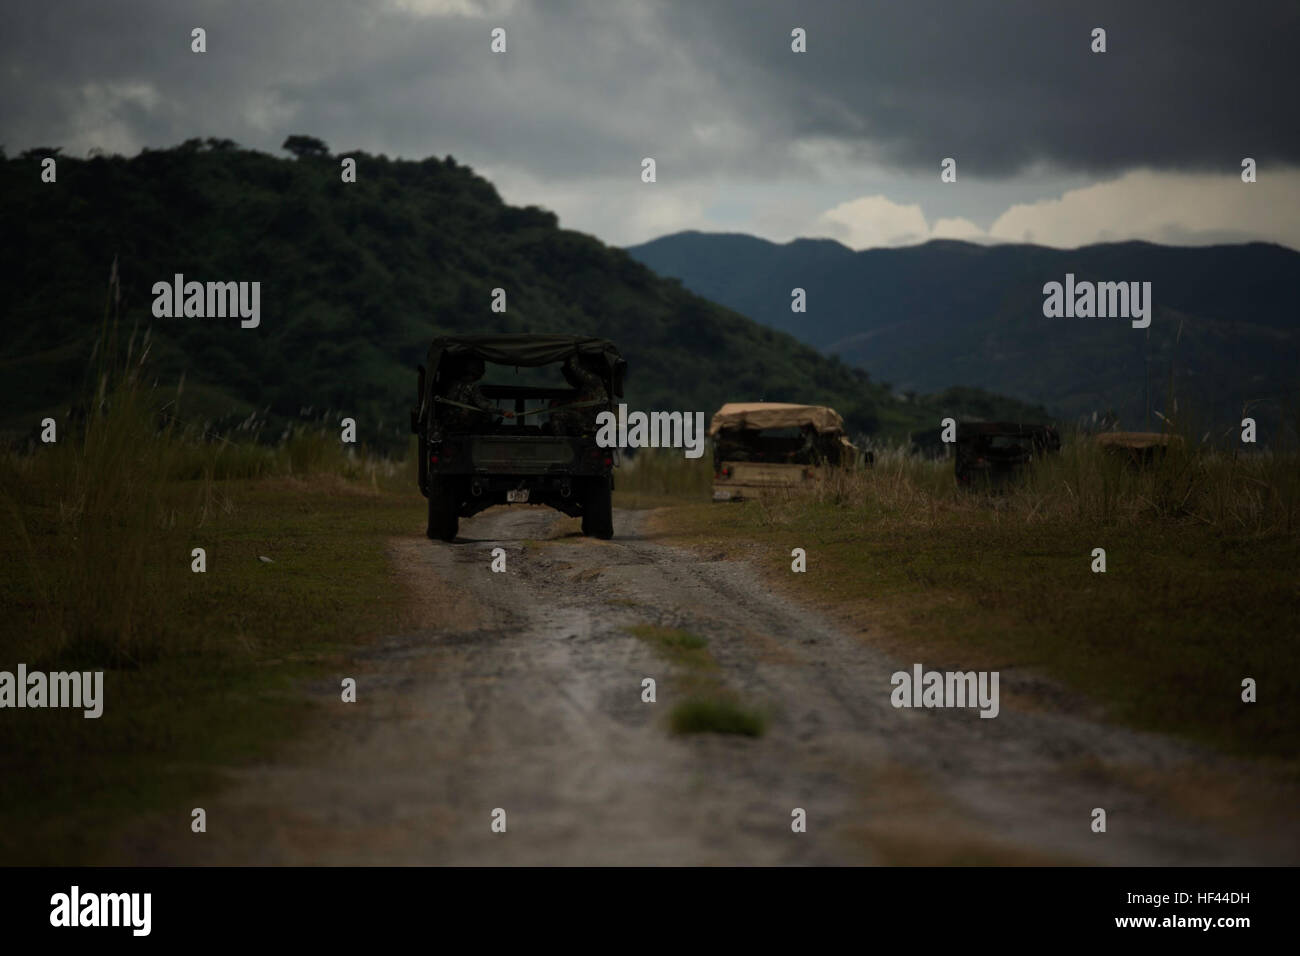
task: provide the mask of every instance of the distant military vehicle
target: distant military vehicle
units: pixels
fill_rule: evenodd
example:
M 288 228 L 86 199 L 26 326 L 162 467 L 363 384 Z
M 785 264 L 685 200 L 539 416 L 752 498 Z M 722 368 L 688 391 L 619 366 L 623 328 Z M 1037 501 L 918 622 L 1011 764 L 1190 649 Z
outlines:
M 709 435 L 714 441 L 714 468 L 713 501 L 741 500 L 771 489 L 795 487 L 824 478 L 830 468 L 853 468 L 862 462 L 861 452 L 845 437 L 843 421 L 833 409 L 823 406 L 776 403 L 727 403 L 714 415 L 709 428 Z
M 942 437 L 945 430 L 944 426 L 940 426 L 909 433 L 909 454 L 929 459 L 939 459 L 948 457 L 951 452 L 951 445 L 944 442 Z
M 627 365 L 614 345 L 605 339 L 564 335 L 486 334 L 436 337 L 430 347 L 426 366 L 418 367 L 417 406 L 411 410 L 411 429 L 419 438 L 418 486 L 428 501 L 427 536 L 452 542 L 458 533 L 459 521 L 496 504 L 543 504 L 580 519 L 584 535 L 608 539 L 613 533 L 611 497 L 615 451 L 596 444 L 595 416 L 602 410 L 613 411 L 614 398 L 622 396 Z M 488 364 L 515 370 L 559 366 L 568 385 L 480 383 Z
M 1101 432 L 1093 437 L 1094 442 L 1106 451 L 1119 457 L 1135 467 L 1145 466 L 1164 456 L 1171 447 L 1183 447 L 1184 441 L 1181 436 L 1155 432 L 1116 432 Z
M 957 424 L 955 439 L 955 473 L 958 484 L 964 486 L 989 486 L 1003 483 L 1019 474 L 1036 458 L 1046 453 L 1060 452 L 1060 434 L 1051 426 L 1001 422 L 967 422 Z

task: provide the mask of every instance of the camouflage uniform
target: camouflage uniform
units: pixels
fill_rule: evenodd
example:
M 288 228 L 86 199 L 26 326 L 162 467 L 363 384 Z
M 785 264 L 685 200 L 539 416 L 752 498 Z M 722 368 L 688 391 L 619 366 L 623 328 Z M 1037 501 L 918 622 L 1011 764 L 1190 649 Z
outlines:
M 492 423 L 492 414 L 498 411 L 497 407 L 484 396 L 478 384 L 483 372 L 482 363 L 474 363 L 471 367 L 461 370 L 442 393 L 442 397 L 458 405 L 439 404 L 437 418 L 442 432 L 464 432 L 484 428 Z M 482 409 L 481 413 L 460 406 Z
M 608 402 L 608 394 L 604 383 L 600 376 L 580 362 L 570 357 L 565 363 L 563 369 L 564 378 L 578 391 L 574 397 L 554 402 L 555 406 L 569 406 L 573 403 Z M 582 407 L 557 407 L 549 416 L 555 432 L 562 435 L 573 435 L 594 434 L 596 429 L 595 418 L 601 409 L 600 405 L 586 405 Z

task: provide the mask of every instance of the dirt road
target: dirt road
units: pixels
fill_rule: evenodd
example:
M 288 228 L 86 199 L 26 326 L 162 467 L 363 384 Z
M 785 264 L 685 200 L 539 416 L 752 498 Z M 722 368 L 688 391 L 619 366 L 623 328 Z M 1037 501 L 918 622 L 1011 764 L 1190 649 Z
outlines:
M 392 542 L 392 558 L 419 598 L 410 628 L 369 648 L 355 663 L 357 703 L 340 703 L 338 681 L 313 687 L 329 716 L 281 761 L 243 770 L 208 810 L 208 833 L 190 835 L 187 824 L 151 822 L 128 835 L 125 856 L 145 862 L 344 864 L 789 864 L 1019 862 L 1144 864 L 1297 862 L 1296 822 L 1269 787 L 1232 787 L 1236 766 L 1185 745 L 1060 714 L 1019 711 L 1006 702 L 1022 678 L 1003 672 L 1001 715 L 981 720 L 973 710 L 894 709 L 889 676 L 914 662 L 888 659 L 870 647 L 869 635 L 849 634 L 772 594 L 746 564 L 701 558 L 642 534 L 644 513 L 615 512 L 616 539 L 604 543 L 577 536 L 575 522 L 543 509 L 515 507 L 465 521 L 454 546 L 413 537 Z M 681 690 L 682 677 L 628 627 L 647 623 L 682 628 L 707 638 L 725 686 L 773 716 L 760 738 L 670 734 L 665 717 Z M 1091 832 L 1092 810 L 1107 810 L 1107 833 Z M 657 680 L 657 703 L 641 701 L 644 677 Z M 807 832 L 791 832 L 793 808 L 807 811 Z M 495 547 L 505 549 L 507 572 L 489 570 Z M 498 807 L 506 813 L 506 833 L 491 832 L 492 814 Z

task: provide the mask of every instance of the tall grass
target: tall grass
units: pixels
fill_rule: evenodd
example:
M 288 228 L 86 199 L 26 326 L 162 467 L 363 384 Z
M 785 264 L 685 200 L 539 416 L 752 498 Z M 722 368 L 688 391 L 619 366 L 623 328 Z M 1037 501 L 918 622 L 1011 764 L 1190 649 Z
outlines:
M 972 516 L 994 513 L 999 520 L 1038 523 L 1061 520 L 1106 525 L 1166 520 L 1202 523 L 1224 533 L 1256 535 L 1293 534 L 1300 531 L 1300 456 L 1288 449 L 1237 455 L 1190 443 L 1176 444 L 1145 466 L 1135 466 L 1126 459 L 1097 446 L 1086 435 L 1067 438 L 1060 453 L 1036 460 L 1019 478 L 991 491 L 965 490 L 955 484 L 952 461 L 922 461 L 894 448 L 877 452 L 875 467 L 852 472 L 831 472 L 827 480 L 799 488 L 775 491 L 760 500 L 760 509 L 775 520 L 781 511 L 804 502 L 861 508 L 878 518 L 933 523 L 965 513 Z
M 708 448 L 700 459 L 687 459 L 681 449 L 648 448 L 639 450 L 634 457 L 626 458 L 616 473 L 616 486 L 620 491 L 641 495 L 693 498 L 708 497 L 713 480 L 712 461 Z
M 154 393 L 142 384 L 139 364 L 108 373 L 82 428 L 28 454 L 0 453 L 0 510 L 14 534 L 3 555 L 12 568 L 3 598 L 25 608 L 19 652 L 37 658 L 75 657 L 77 662 L 130 667 L 177 648 L 167 624 L 178 611 L 178 594 L 193 583 L 190 554 L 204 526 L 220 511 L 236 507 L 231 481 L 242 479 L 292 478 L 331 475 L 375 492 L 400 466 L 347 452 L 335 436 L 314 430 L 290 436 L 279 447 L 197 440 L 174 422 L 159 426 Z
M 276 445 L 266 445 L 253 442 L 199 438 L 194 430 L 182 427 L 167 433 L 158 433 L 159 440 L 172 441 L 176 450 L 175 480 L 224 481 L 273 477 L 305 477 L 322 474 L 336 475 L 346 479 L 372 481 L 377 474 L 391 472 L 393 465 L 362 451 L 350 450 L 341 443 L 338 432 L 319 427 L 293 429 Z
M 62 422 L 56 443 L 41 446 L 29 456 L 7 455 L 3 468 L 3 500 L 22 550 L 6 556 L 23 570 L 33 598 L 27 653 L 38 658 L 72 655 L 85 664 L 131 665 L 155 656 L 164 637 L 165 604 L 189 562 L 179 542 L 190 516 L 162 493 L 177 470 L 177 447 L 169 426 L 158 429 L 151 392 L 143 378 L 150 352 L 150 335 L 132 332 L 123 349 L 119 344 L 115 268 L 103 325 L 89 368 L 80 422 Z M 162 559 L 172 547 L 177 550 L 171 560 Z
M 277 447 L 203 438 L 200 430 L 186 425 L 180 414 L 183 385 L 171 393 L 150 385 L 150 334 L 132 331 L 123 344 L 118 323 L 116 278 L 113 274 L 102 329 L 89 365 L 78 417 L 58 424 L 57 441 L 27 452 L 0 451 L 0 520 L 13 532 L 0 554 L 9 566 L 0 596 L 8 607 L 6 654 L 29 663 L 67 658 L 77 665 L 136 666 L 178 648 L 168 625 L 179 612 L 178 594 L 193 584 L 191 551 L 200 528 L 212 518 L 219 501 L 227 509 L 234 505 L 219 483 L 231 480 L 330 474 L 372 485 L 397 467 L 350 451 L 333 432 L 303 429 L 287 435 Z
M 768 491 L 755 501 L 755 510 L 771 523 L 779 522 L 784 511 L 812 503 L 864 510 L 868 517 L 932 524 L 953 517 L 953 512 L 1029 523 L 1064 520 L 1082 523 L 1120 524 L 1159 520 L 1196 522 L 1230 534 L 1266 535 L 1300 533 L 1300 454 L 1291 446 L 1252 451 L 1201 443 L 1188 433 L 1146 464 L 1138 467 L 1124 456 L 1099 447 L 1087 434 L 1066 435 L 1061 452 L 1039 458 L 1017 478 L 992 490 L 965 490 L 956 485 L 952 458 L 937 461 L 916 458 L 899 446 L 876 448 L 874 467 L 849 470 L 828 469 L 826 480 Z M 617 489 L 630 494 L 701 501 L 709 498 L 713 476 L 710 455 L 692 461 L 673 449 L 643 449 L 616 472 Z

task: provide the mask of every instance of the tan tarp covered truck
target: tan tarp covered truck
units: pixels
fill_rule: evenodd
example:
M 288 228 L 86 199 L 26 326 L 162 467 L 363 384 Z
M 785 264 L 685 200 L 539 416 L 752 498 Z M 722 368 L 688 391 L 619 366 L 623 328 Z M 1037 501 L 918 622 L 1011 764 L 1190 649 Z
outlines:
M 1157 432 L 1102 432 L 1093 437 L 1096 445 L 1121 458 L 1136 467 L 1148 466 L 1167 453 L 1170 448 L 1180 449 L 1186 444 L 1181 436 Z
M 714 442 L 714 468 L 713 501 L 740 500 L 756 496 L 766 490 L 795 487 L 825 478 L 828 469 L 835 467 L 852 468 L 857 466 L 861 455 L 844 434 L 844 424 L 839 414 L 829 407 L 781 403 L 727 403 L 713 416 L 708 433 Z

